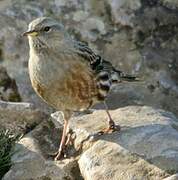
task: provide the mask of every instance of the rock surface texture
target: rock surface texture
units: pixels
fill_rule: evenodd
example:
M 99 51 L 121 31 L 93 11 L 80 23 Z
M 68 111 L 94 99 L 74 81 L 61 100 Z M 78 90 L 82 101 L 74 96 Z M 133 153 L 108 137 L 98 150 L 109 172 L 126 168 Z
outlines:
M 7 129 L 16 134 L 24 134 L 28 132 L 32 129 L 37 125 L 48 117 L 48 115 L 35 108 L 32 104 L 28 103 L 22 103 L 8 102 L 0 101 L 0 128 L 5 129 Z
M 178 172 L 178 119 L 171 113 L 162 110 L 156 109 L 146 106 L 130 106 L 111 111 L 111 114 L 114 119 L 122 128 L 121 132 L 117 132 L 100 136 L 96 133 L 106 126 L 106 122 L 107 120 L 105 111 L 99 110 L 87 115 L 79 115 L 71 119 L 70 126 L 73 130 L 74 144 L 68 148 L 68 155 L 71 158 L 59 162 L 55 162 L 50 159 L 49 155 L 57 150 L 59 141 L 58 137 L 62 132 L 62 127 L 54 118 L 59 116 L 59 112 L 53 114 L 53 120 L 49 120 L 42 123 L 20 140 L 16 147 L 16 152 L 12 157 L 13 164 L 9 172 L 5 175 L 3 180 L 39 179 L 74 179 L 97 180 L 101 179 L 118 180 L 129 180 L 133 179 L 142 180 L 161 180 L 165 178 L 172 178 L 171 174 Z
M 50 179 L 51 180 L 77 180 L 84 179 L 80 175 L 80 173 L 78 165 L 77 160 L 73 158 L 64 160 L 65 161 L 54 162 L 50 156 L 48 155 L 54 153 L 57 149 L 59 145 L 59 138 L 62 133 L 62 127 L 60 124 L 57 129 L 52 122 L 46 120 L 37 126 L 34 130 L 29 133 L 19 141 L 15 148 L 15 153 L 12 157 L 13 164 L 11 168 L 8 173 L 4 176 L 3 180 L 46 180 Z

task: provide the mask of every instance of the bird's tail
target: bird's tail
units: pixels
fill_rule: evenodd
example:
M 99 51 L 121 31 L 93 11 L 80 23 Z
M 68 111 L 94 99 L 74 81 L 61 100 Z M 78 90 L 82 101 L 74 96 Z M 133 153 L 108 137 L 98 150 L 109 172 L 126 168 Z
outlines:
M 140 79 L 138 77 L 131 75 L 123 73 L 120 75 L 121 80 L 123 81 L 127 81 L 131 82 L 136 81 L 140 81 Z
M 124 72 L 117 70 L 115 70 L 112 76 L 112 80 L 115 82 L 123 82 L 121 81 L 131 82 L 140 81 L 140 78 L 136 76 L 124 73 Z

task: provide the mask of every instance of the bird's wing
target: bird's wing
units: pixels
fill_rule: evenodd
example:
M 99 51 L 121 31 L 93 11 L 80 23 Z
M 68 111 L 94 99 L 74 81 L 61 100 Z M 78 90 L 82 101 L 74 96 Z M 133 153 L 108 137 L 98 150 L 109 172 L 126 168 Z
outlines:
M 105 60 L 99 55 L 95 54 L 86 44 L 80 42 L 76 42 L 75 41 L 74 46 L 77 51 L 77 54 L 82 57 L 85 59 L 83 60 L 87 60 L 91 68 L 96 74 L 100 74 L 100 72 L 107 72 L 110 78 L 113 82 L 119 82 L 123 80 L 126 81 L 136 81 L 136 77 L 131 75 L 126 74 L 123 72 L 114 68 L 110 62 Z
M 113 84 L 120 82 L 123 80 L 126 81 L 135 81 L 136 77 L 129 75 L 126 74 L 119 70 L 116 70 L 109 61 L 104 60 L 101 56 L 94 53 L 86 44 L 79 42 L 75 42 L 74 45 L 75 51 L 78 55 L 79 56 L 83 58 L 83 60 L 87 61 L 91 69 L 95 75 L 97 83 L 97 86 L 99 90 L 99 92 L 98 96 L 100 100 L 105 100 L 103 99 L 107 96 L 108 92 Z
M 92 70 L 93 70 L 97 73 L 99 73 L 101 71 L 106 71 L 110 72 L 114 71 L 114 69 L 111 63 L 107 61 L 102 58 L 101 57 L 101 56 L 94 53 L 95 52 L 91 50 L 86 44 L 80 42 L 76 42 L 78 43 L 75 43 L 75 47 L 79 56 L 83 57 L 86 61 L 87 60 Z

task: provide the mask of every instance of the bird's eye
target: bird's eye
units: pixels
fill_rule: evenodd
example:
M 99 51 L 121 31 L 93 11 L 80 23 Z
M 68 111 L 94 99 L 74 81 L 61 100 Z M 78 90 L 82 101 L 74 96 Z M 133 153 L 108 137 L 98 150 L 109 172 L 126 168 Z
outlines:
M 50 29 L 49 25 L 48 27 L 47 25 L 44 29 L 45 32 L 48 32 Z

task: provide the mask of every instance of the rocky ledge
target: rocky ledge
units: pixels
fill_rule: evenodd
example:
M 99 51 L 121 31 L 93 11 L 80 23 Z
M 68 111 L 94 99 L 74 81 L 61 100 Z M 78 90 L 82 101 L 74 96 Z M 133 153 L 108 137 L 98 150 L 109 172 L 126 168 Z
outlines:
M 49 179 L 54 180 L 62 180 L 66 179 L 77 180 L 83 179 L 88 180 L 110 179 L 111 180 L 129 180 L 133 179 L 142 180 L 159 180 L 166 179 L 172 180 L 177 178 L 178 166 L 178 120 L 172 113 L 146 106 L 129 106 L 115 110 L 111 110 L 111 114 L 116 123 L 121 125 L 122 129 L 121 132 L 115 132 L 111 134 L 99 135 L 96 133 L 107 125 L 107 117 L 105 111 L 99 110 L 93 112 L 89 114 L 75 116 L 70 121 L 70 126 L 73 132 L 74 143 L 68 147 L 68 155 L 67 159 L 55 163 L 48 155 L 56 150 L 59 144 L 59 137 L 61 136 L 62 126 L 56 119 L 56 117 L 61 117 L 59 111 L 52 115 L 53 118 L 42 122 L 34 129 L 23 137 L 17 144 L 15 148 L 15 152 L 12 157 L 13 164 L 8 173 L 4 176 L 3 180 L 25 180 L 29 179 L 38 180 L 45 180 Z
M 13 134 L 25 134 L 30 131 L 41 122 L 48 117 L 48 115 L 41 111 L 37 109 L 36 108 L 33 104 L 29 103 L 22 102 L 9 102 L 1 101 L 0 99 L 0 128 L 2 129 L 6 129 L 10 130 Z

